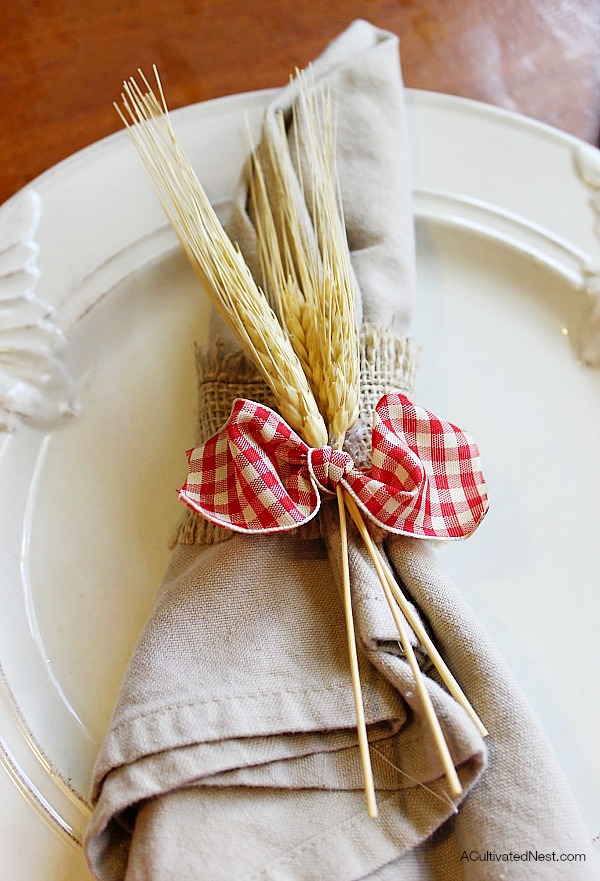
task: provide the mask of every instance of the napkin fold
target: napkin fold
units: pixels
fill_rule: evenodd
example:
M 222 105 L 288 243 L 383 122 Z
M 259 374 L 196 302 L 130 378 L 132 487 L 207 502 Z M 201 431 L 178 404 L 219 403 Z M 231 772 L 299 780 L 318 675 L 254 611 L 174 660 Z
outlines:
M 498 877 L 497 864 L 472 855 L 525 850 L 586 853 L 587 862 L 570 863 L 514 862 L 507 878 L 596 878 L 591 851 L 571 797 L 549 749 L 517 687 L 487 636 L 440 569 L 429 546 L 421 540 L 379 536 L 380 544 L 444 656 L 488 728 L 491 765 L 485 772 L 488 750 L 468 716 L 445 691 L 413 636 L 433 702 L 464 788 L 463 797 L 451 799 L 396 630 L 365 549 L 353 531 L 350 543 L 350 572 L 365 705 L 380 815 L 377 821 L 366 817 L 341 595 L 340 538 L 335 509 L 325 503 L 319 516 L 320 535 L 307 528 L 294 535 L 247 536 L 227 533 L 189 514 L 183 523 L 151 615 L 125 675 L 114 716 L 95 768 L 92 795 L 94 809 L 85 844 L 89 865 L 98 879 L 205 881 L 352 881 L 356 879 L 485 879 Z M 407 337 L 414 292 L 413 234 L 407 168 L 404 106 L 396 37 L 357 21 L 313 65 L 314 80 L 327 83 L 338 110 L 338 170 L 362 320 L 361 423 L 349 442 L 357 459 L 368 454 L 368 422 L 377 396 L 393 388 L 411 392 L 416 358 Z M 199 354 L 200 441 L 220 427 L 235 397 L 244 396 L 274 404 L 262 383 L 215 319 L 221 342 Z M 235 199 L 230 231 L 253 271 L 258 272 L 254 231 L 243 180 Z M 262 143 L 280 136 L 273 116 L 278 107 L 288 112 L 297 95 L 292 83 L 266 111 Z M 302 140 L 302 114 L 295 119 Z

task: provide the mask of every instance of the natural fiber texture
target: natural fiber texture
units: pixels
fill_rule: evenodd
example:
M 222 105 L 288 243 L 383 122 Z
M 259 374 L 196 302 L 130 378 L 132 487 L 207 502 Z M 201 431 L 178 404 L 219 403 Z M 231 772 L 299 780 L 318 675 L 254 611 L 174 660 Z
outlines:
M 344 449 L 351 454 L 358 468 L 368 468 L 371 462 L 371 436 L 375 407 L 383 395 L 391 391 L 401 391 L 410 397 L 414 394 L 419 355 L 418 347 L 411 341 L 410 337 L 399 335 L 389 328 L 366 321 L 363 324 L 360 336 L 360 400 L 359 419 L 346 435 Z
M 220 429 L 229 415 L 233 400 L 243 397 L 275 407 L 275 400 L 272 392 L 254 366 L 241 351 L 228 352 L 222 339 L 217 339 L 207 348 L 196 346 L 196 370 L 198 385 L 198 420 L 197 443 L 203 443 Z M 213 544 L 232 539 L 233 533 L 206 520 L 190 509 L 186 509 L 171 542 L 171 548 L 178 544 Z
M 394 390 L 411 395 L 414 391 L 418 354 L 416 346 L 406 337 L 401 337 L 384 327 L 367 323 L 363 326 L 360 338 L 360 417 L 347 436 L 343 448 L 351 454 L 358 468 L 366 468 L 370 465 L 371 443 L 371 431 L 375 406 L 383 395 Z M 196 362 L 198 381 L 198 410 L 199 418 L 197 444 L 203 443 L 221 428 L 230 414 L 232 403 L 236 398 L 244 397 L 276 409 L 272 392 L 261 378 L 259 373 L 241 352 L 227 352 L 224 342 L 219 339 L 207 348 L 196 347 Z M 173 538 L 172 547 L 178 544 L 213 544 L 232 538 L 233 533 L 206 520 L 191 510 L 187 510 Z M 296 531 L 304 538 L 312 539 L 321 534 L 319 522 L 312 522 Z

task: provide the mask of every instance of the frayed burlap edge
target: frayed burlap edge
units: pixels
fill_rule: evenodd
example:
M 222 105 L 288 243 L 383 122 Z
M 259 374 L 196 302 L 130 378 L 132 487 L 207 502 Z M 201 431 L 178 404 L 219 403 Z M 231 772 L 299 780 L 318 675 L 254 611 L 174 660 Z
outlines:
M 360 378 L 361 400 L 359 419 L 347 435 L 344 449 L 351 454 L 358 468 L 367 469 L 371 460 L 371 429 L 375 407 L 383 394 L 392 391 L 400 391 L 409 395 L 413 395 L 419 351 L 409 337 L 398 335 L 381 325 L 364 323 L 360 339 Z M 233 402 L 237 397 L 261 402 L 276 410 L 273 394 L 243 353 L 226 353 L 222 342 L 218 340 L 208 347 L 196 347 L 196 365 L 198 380 L 198 427 L 197 444 L 203 443 L 223 426 L 230 414 Z M 211 523 L 192 511 L 187 509 L 172 539 L 171 548 L 178 544 L 216 544 L 231 538 L 234 533 Z M 312 539 L 320 536 L 320 518 L 318 517 L 296 531 L 303 539 Z

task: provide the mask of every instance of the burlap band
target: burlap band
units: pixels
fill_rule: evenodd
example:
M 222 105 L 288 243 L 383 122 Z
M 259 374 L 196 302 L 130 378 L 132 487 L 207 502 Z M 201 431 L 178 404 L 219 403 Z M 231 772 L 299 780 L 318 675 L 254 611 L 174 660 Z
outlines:
M 418 357 L 418 350 L 408 337 L 397 335 L 381 325 L 365 323 L 362 328 L 360 342 L 360 377 L 361 399 L 359 420 L 348 433 L 343 449 L 351 454 L 358 468 L 369 468 L 371 455 L 371 432 L 374 410 L 382 395 L 393 390 L 413 395 Z M 198 444 L 203 443 L 223 426 L 230 414 L 233 401 L 237 398 L 244 398 L 260 402 L 276 409 L 273 395 L 254 367 L 242 353 L 225 353 L 223 345 L 218 340 L 209 347 L 196 347 L 196 364 L 198 380 Z M 233 532 L 216 526 L 188 509 L 179 525 L 172 544 L 214 544 L 232 538 Z M 319 518 L 297 531 L 304 538 L 316 538 L 319 534 Z

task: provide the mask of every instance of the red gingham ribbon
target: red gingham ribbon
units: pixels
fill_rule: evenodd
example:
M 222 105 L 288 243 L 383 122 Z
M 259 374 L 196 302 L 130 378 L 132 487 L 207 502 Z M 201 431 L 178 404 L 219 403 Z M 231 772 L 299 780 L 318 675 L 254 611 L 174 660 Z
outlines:
M 262 533 L 290 530 L 308 522 L 319 512 L 321 493 L 334 493 L 340 483 L 372 520 L 387 531 L 424 538 L 453 539 L 466 537 L 478 526 L 488 509 L 487 492 L 476 443 L 467 433 L 427 411 L 401 394 L 385 394 L 376 407 L 372 439 L 372 465 L 369 471 L 358 471 L 350 454 L 327 447 L 311 449 L 278 414 L 264 405 L 238 398 L 224 427 L 205 443 L 189 452 L 189 475 L 179 494 L 185 503 L 213 523 L 239 532 Z

